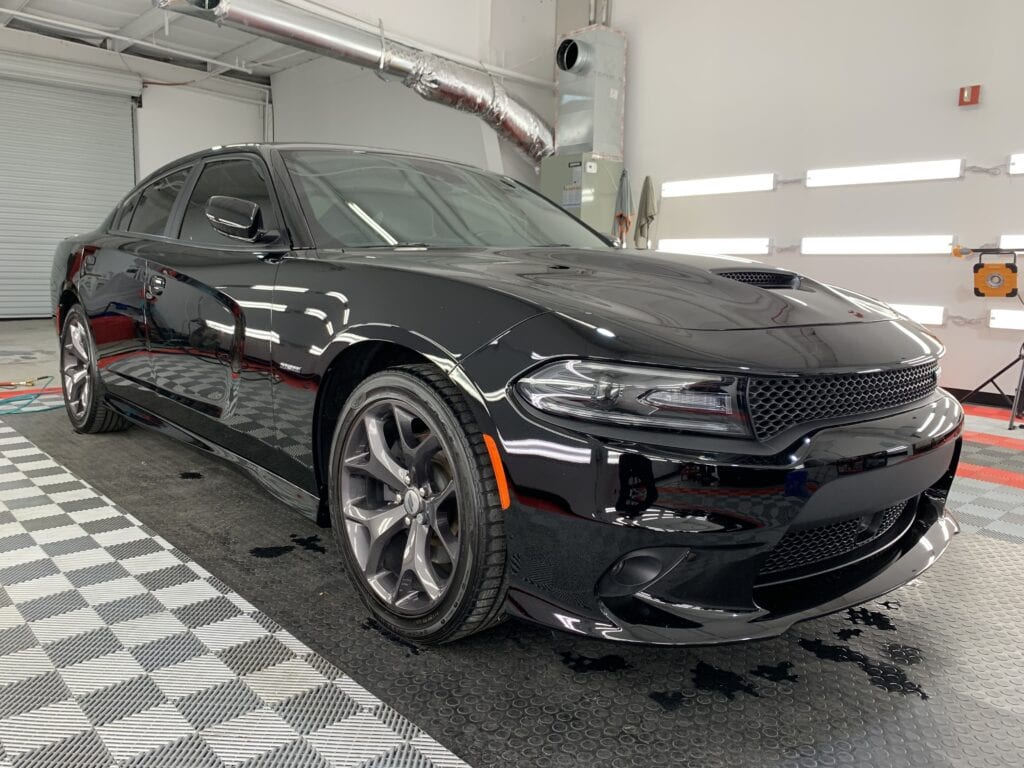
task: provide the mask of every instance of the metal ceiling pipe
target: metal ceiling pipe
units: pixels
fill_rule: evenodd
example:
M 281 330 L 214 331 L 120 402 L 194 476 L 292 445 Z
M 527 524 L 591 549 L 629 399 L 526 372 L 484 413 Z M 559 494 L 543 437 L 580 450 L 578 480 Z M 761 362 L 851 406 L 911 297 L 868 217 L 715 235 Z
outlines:
M 476 114 L 534 161 L 554 153 L 553 131 L 536 112 L 509 94 L 498 80 L 488 73 L 387 39 L 382 30 L 378 35 L 276 0 L 152 0 L 156 6 L 229 25 L 255 35 L 270 38 L 282 43 L 402 78 L 402 82 L 425 99 Z

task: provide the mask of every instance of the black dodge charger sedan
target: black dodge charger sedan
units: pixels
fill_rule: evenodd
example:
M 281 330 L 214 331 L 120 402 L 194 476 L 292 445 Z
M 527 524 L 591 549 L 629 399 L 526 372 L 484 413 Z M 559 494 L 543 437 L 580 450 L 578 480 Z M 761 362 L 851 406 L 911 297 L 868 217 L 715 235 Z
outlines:
M 495 624 L 508 613 L 570 632 L 614 640 L 671 644 L 714 643 L 779 635 L 794 623 L 875 598 L 912 580 L 937 560 L 958 528 L 944 506 L 959 457 L 963 411 L 936 383 L 943 347 L 932 335 L 882 303 L 782 270 L 743 259 L 624 251 L 533 191 L 508 178 L 450 162 L 384 151 L 310 145 L 239 145 L 199 152 L 166 166 L 138 184 L 94 232 L 64 241 L 56 253 L 52 283 L 67 411 L 74 430 L 91 434 L 141 424 L 188 442 L 245 468 L 270 493 L 333 529 L 354 587 L 379 623 L 418 644 L 450 641 Z

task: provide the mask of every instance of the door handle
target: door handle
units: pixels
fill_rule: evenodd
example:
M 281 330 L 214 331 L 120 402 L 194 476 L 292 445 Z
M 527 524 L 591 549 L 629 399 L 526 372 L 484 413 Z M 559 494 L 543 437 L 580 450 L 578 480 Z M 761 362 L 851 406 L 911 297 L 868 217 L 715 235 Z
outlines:
M 151 275 L 148 281 L 147 288 L 147 298 L 151 299 L 162 294 L 166 285 L 166 278 L 161 275 Z

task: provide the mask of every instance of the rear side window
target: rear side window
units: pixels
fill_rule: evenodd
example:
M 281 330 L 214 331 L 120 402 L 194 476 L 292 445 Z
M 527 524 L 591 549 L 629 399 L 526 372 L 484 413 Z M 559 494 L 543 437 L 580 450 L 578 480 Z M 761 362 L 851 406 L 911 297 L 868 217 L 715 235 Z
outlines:
M 264 230 L 275 230 L 278 226 L 264 169 L 256 163 L 247 159 L 231 159 L 209 163 L 203 169 L 189 199 L 184 215 L 180 232 L 180 239 L 187 242 L 216 245 L 239 245 L 239 241 L 223 235 L 213 229 L 205 215 L 206 204 L 213 195 L 230 196 L 258 204 L 260 208 Z
M 118 213 L 115 222 L 114 229 L 121 231 L 127 231 L 130 225 L 131 219 L 137 205 L 140 195 L 135 194 L 125 201 Z
M 159 179 L 148 186 L 135 199 L 135 203 L 130 223 L 127 227 L 128 231 L 141 234 L 163 235 L 176 199 L 189 175 L 191 168 L 185 168 L 173 172 Z M 125 223 L 122 218 L 121 224 L 122 228 Z

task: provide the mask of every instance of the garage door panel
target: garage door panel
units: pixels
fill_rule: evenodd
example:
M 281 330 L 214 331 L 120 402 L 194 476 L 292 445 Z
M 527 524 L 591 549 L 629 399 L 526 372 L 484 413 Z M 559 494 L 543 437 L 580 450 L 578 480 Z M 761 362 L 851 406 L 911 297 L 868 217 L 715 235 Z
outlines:
M 77 92 L 68 89 L 0 78 L 0 257 L 0 314 L 2 318 L 44 316 L 51 314 L 49 287 L 51 261 L 56 245 L 63 237 L 93 230 L 134 183 L 134 150 L 130 100 L 127 96 Z

